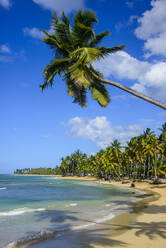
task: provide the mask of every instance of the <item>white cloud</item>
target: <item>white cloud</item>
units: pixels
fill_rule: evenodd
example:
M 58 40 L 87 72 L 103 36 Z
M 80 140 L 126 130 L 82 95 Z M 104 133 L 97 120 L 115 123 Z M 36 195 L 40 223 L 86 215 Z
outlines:
M 122 51 L 115 54 L 109 55 L 106 59 L 99 62 L 95 63 L 96 68 L 100 70 L 104 75 L 106 77 L 113 76 L 119 79 L 123 79 L 125 85 L 125 80 L 132 80 L 131 87 L 137 91 L 151 96 L 166 101 L 166 61 L 162 60 L 164 61 L 149 62 L 137 59 L 133 57 L 127 53 Z M 137 38 L 144 40 L 145 57 L 148 58 L 152 55 L 159 55 L 166 56 L 166 0 L 151 0 L 151 9 L 144 12 L 140 19 L 135 16 L 130 18 L 129 23 L 133 21 L 133 18 L 138 20 L 139 25 L 135 32 Z
M 132 137 L 139 135 L 143 130 L 143 123 L 139 124 L 129 125 L 125 127 L 121 126 L 112 126 L 105 116 L 99 116 L 93 119 L 92 119 L 76 117 L 72 119 L 68 122 L 68 124 L 71 128 L 69 133 L 71 136 L 78 137 L 91 140 L 92 141 L 96 142 L 98 147 L 103 148 L 108 145 L 115 139 L 117 139 L 124 143 Z
M 131 56 L 127 53 L 123 51 L 121 51 L 116 53 L 109 56 L 105 59 L 95 63 L 95 68 L 99 70 L 103 73 L 105 77 L 113 76 L 119 79 L 127 80 L 133 80 L 132 86 L 131 87 L 136 90 L 141 92 L 152 96 L 155 98 L 166 100 L 166 85 L 165 81 L 166 77 L 166 62 L 160 62 L 152 63 L 139 60 Z
M 23 30 L 24 35 L 28 36 L 32 36 L 30 37 L 37 39 L 43 39 L 41 38 L 45 36 L 45 35 L 41 30 L 35 27 L 31 28 L 25 27 Z M 54 32 L 53 28 L 51 25 L 50 27 L 47 31 L 49 34 L 50 32 L 50 34 Z
M 8 8 L 12 5 L 11 4 L 10 0 L 0 0 L 0 5 L 5 8 L 8 9 L 10 9 Z
M 11 55 L 11 51 L 8 45 L 6 44 L 4 44 L 0 46 L 0 62 L 9 63 L 13 61 L 14 59 L 13 55 Z
M 43 35 L 43 32 L 42 31 L 35 27 L 31 28 L 26 27 L 23 29 L 24 35 L 30 36 L 37 39 L 41 39 Z
M 6 44 L 4 44 L 0 46 L 0 52 L 3 53 L 9 53 L 7 54 L 11 53 L 11 51 L 8 45 Z
M 135 30 L 136 37 L 145 40 L 144 49 L 148 50 L 148 52 L 152 55 L 162 55 L 166 56 L 166 41 L 165 43 L 166 37 L 166 0 L 152 0 L 151 3 L 152 9 L 148 10 L 143 13 L 142 17 L 138 18 L 139 27 Z
M 112 74 L 120 78 L 136 79 L 136 78 L 140 77 L 140 74 L 144 73 L 148 70 L 149 66 L 149 64 L 148 62 L 140 61 L 133 57 L 128 54 L 128 53 L 121 51 L 106 57 L 106 59 L 102 60 L 99 62 L 95 63 L 95 67 L 101 71 L 105 76 L 109 76 Z
M 47 9 L 52 10 L 50 11 L 55 11 L 60 12 L 64 10 L 65 13 L 68 13 L 74 10 L 77 10 L 84 7 L 84 1 L 86 0 L 33 0 L 34 3 L 38 4 L 44 8 Z
M 145 49 L 150 51 L 150 55 L 156 55 L 154 54 L 166 56 L 166 31 L 161 33 L 158 36 L 147 39 L 147 40 L 144 45 L 144 47 Z

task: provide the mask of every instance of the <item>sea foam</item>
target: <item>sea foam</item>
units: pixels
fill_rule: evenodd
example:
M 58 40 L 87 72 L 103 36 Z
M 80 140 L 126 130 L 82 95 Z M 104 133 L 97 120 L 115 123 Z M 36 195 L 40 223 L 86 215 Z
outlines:
M 75 203 L 71 203 L 71 204 L 68 205 L 70 206 L 77 206 L 79 204 Z
M 4 187 L 1 187 L 0 190 L 6 190 L 8 188 Z
M 119 207 L 121 206 L 117 206 L 111 209 L 118 210 L 122 210 L 118 213 L 119 212 L 114 212 L 107 215 L 98 219 L 94 220 L 93 219 L 90 223 L 79 225 L 80 226 L 75 226 L 68 228 L 59 230 L 47 231 L 43 231 L 20 239 L 16 241 L 12 242 L 6 246 L 4 247 L 7 248 L 15 248 L 17 247 L 30 245 L 41 242 L 42 241 L 56 238 L 57 236 L 58 238 L 58 234 L 68 231 L 76 230 L 85 229 L 92 226 L 103 223 L 113 218 L 117 215 L 121 213 L 127 212 L 129 211 L 128 206 L 124 204 L 125 205 L 122 205 L 123 210 Z M 74 204 L 76 203 L 72 203 L 69 205 Z
M 11 216 L 21 215 L 27 213 L 38 212 L 47 210 L 44 208 L 33 209 L 27 208 L 19 208 L 17 209 L 11 210 L 7 212 L 0 212 L 0 217 Z

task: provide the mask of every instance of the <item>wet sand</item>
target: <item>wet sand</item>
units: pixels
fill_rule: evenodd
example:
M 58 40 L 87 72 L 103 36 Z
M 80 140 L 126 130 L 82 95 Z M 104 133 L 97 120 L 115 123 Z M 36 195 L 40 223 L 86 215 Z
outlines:
M 66 232 L 58 233 L 55 235 L 55 239 L 48 240 L 34 245 L 28 246 L 30 248 L 61 248 L 65 247 L 74 248 L 108 248 L 113 247 L 118 248 L 122 247 L 131 248 L 165 248 L 166 246 L 166 184 L 156 185 L 152 185 L 148 183 L 142 182 L 139 183 L 135 182 L 136 189 L 145 191 L 148 198 L 141 198 L 143 199 L 138 201 L 134 207 L 132 206 L 132 213 L 125 213 L 117 216 L 111 220 L 104 223 L 99 223 L 94 226 L 83 229 L 77 229 Z M 102 181 L 98 181 L 99 183 L 112 185 L 122 187 L 130 187 L 130 183 L 124 184 L 120 182 L 112 182 L 110 183 Z M 58 177 L 61 179 L 87 180 L 91 180 L 91 177 Z M 97 180 L 96 178 L 93 178 L 93 182 Z
M 166 184 L 156 185 L 151 185 L 147 183 L 136 183 L 136 188 L 141 190 L 145 190 L 149 192 L 152 191 L 160 195 L 157 197 L 153 198 L 151 202 L 146 205 L 146 200 L 143 200 L 142 203 L 145 203 L 145 208 L 139 209 L 139 203 L 138 208 L 134 214 L 136 219 L 130 223 L 126 227 L 126 225 L 119 215 L 119 220 L 117 223 L 119 226 L 119 230 L 127 229 L 126 231 L 121 233 L 111 233 L 111 230 L 108 236 L 111 238 L 113 237 L 115 241 L 125 243 L 121 245 L 120 243 L 113 246 L 118 248 L 121 247 L 134 248 L 132 247 L 139 248 L 166 248 Z M 102 247 L 104 246 L 97 245 L 96 248 Z M 119 183 L 112 183 L 115 185 L 119 185 Z M 112 247 L 108 245 L 103 247 Z M 128 184 L 124 186 L 129 186 Z M 133 214 L 129 214 L 130 216 Z M 138 209 L 138 214 L 137 212 Z

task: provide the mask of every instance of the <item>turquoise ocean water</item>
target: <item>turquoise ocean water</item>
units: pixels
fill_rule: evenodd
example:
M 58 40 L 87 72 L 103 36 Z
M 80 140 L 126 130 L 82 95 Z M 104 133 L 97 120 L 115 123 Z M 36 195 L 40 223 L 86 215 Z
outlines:
M 63 180 L 50 177 L 6 175 L 0 175 L 0 248 L 4 247 L 10 243 L 21 238 L 29 236 L 42 231 L 63 230 L 76 226 L 81 227 L 90 225 L 111 219 L 123 206 L 123 211 L 129 203 L 135 202 L 133 195 L 130 190 L 117 188 L 93 182 L 86 181 Z

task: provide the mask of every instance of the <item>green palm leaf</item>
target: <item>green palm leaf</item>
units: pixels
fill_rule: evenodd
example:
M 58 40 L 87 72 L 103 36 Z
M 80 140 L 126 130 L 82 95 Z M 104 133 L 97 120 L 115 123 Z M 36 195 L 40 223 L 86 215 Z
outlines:
M 68 58 L 61 58 L 63 59 L 58 59 L 54 60 L 45 68 L 44 72 L 44 76 L 45 80 L 44 84 L 40 85 L 40 87 L 42 91 L 49 86 L 51 86 L 52 88 L 54 77 L 57 75 L 55 74 L 59 74 L 59 75 L 65 71 L 66 71 L 66 67 L 68 67 L 68 62 L 71 60 Z
M 73 102 L 77 103 L 82 107 L 86 106 L 86 96 L 87 90 L 90 90 L 93 99 L 97 101 L 101 106 L 105 107 L 110 102 L 110 98 L 107 90 L 100 80 L 99 80 L 94 76 L 96 75 L 100 77 L 103 75 L 94 69 L 93 65 L 94 61 L 98 60 L 104 57 L 109 54 L 120 50 L 124 48 L 124 46 L 115 47 L 111 48 L 99 47 L 99 43 L 103 40 L 104 37 L 109 35 L 109 31 L 106 31 L 96 35 L 94 31 L 94 24 L 98 22 L 94 12 L 88 10 L 82 11 L 80 9 L 74 17 L 73 24 L 71 24 L 69 18 L 62 11 L 61 20 L 58 17 L 56 13 L 53 14 L 52 25 L 53 32 L 51 34 L 44 30 L 43 31 L 46 37 L 43 38 L 44 43 L 50 46 L 53 50 L 55 54 L 55 59 L 51 61 L 49 65 L 47 65 L 44 71 L 44 83 L 39 87 L 43 90 L 49 86 L 52 87 L 54 79 L 57 74 L 63 77 L 66 82 L 68 90 L 68 94 L 74 98 Z
M 94 100 L 97 100 L 100 105 L 100 106 L 105 107 L 109 104 L 110 100 L 110 97 L 107 90 L 104 85 L 103 85 L 99 82 L 96 79 L 95 83 L 94 81 L 90 88 L 92 96 Z
M 102 55 L 101 51 L 99 49 L 88 47 L 82 47 L 84 48 L 80 48 L 71 53 L 70 57 L 77 63 L 79 64 L 83 64 L 84 65 L 89 64 L 100 58 Z
M 94 39 L 90 42 L 89 46 L 91 47 L 95 47 L 104 40 L 103 39 L 103 38 L 111 34 L 110 33 L 109 31 L 105 31 L 103 32 L 99 33 L 101 34 L 95 35 Z

